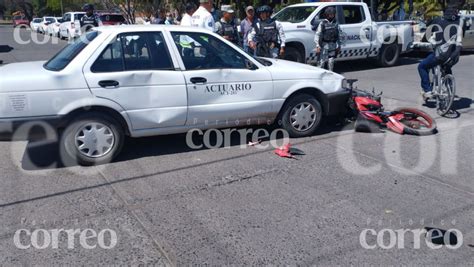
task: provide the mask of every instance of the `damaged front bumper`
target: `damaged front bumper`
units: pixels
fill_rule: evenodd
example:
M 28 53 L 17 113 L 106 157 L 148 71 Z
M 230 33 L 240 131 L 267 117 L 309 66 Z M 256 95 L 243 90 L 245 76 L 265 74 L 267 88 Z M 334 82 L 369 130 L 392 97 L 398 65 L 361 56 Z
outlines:
M 344 88 L 343 90 L 335 92 L 336 93 L 330 93 L 326 95 L 326 99 L 325 112 L 327 116 L 334 116 L 343 115 L 347 114 L 348 105 L 348 101 L 351 96 L 351 92 L 350 89 L 348 89 Z

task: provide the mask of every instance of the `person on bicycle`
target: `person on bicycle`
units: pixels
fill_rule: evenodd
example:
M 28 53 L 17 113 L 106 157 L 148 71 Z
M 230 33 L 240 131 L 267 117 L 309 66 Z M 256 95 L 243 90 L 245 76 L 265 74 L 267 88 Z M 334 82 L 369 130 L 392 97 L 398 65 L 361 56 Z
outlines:
M 418 70 L 421 81 L 422 92 L 421 93 L 425 100 L 430 98 L 433 96 L 432 91 L 432 87 L 430 82 L 429 73 L 430 69 L 450 61 L 450 65 L 447 65 L 447 73 L 451 75 L 451 67 L 457 62 L 462 46 L 460 45 L 462 36 L 462 32 L 457 7 L 449 7 L 444 10 L 443 17 L 434 19 L 428 26 L 428 29 L 432 29 L 433 34 L 429 39 L 429 45 L 433 48 L 434 52 L 430 54 L 423 60 L 422 60 L 418 66 Z M 454 36 L 455 41 L 453 44 L 452 42 Z

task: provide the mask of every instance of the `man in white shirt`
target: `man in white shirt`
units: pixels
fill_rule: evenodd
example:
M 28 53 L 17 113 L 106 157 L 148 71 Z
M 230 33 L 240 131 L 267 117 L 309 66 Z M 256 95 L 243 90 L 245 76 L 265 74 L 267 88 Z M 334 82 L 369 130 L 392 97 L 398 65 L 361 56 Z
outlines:
M 186 13 L 183 16 L 181 20 L 180 25 L 185 26 L 191 26 L 192 24 L 192 16 L 195 11 L 196 11 L 196 7 L 194 3 L 190 2 L 188 2 L 185 7 L 185 9 Z
M 213 0 L 200 0 L 200 7 L 193 13 L 192 18 L 192 26 L 207 29 L 214 32 L 215 30 L 215 22 L 213 17 L 211 13 L 209 12 L 212 10 L 213 6 Z

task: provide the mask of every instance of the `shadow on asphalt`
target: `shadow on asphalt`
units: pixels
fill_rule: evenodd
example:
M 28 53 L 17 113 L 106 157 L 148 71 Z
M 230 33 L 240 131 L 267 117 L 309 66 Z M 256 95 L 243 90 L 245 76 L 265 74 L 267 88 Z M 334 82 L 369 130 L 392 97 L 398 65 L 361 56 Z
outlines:
M 0 45 L 0 53 L 7 53 L 13 50 L 14 48 L 8 45 Z
M 449 113 L 444 116 L 445 118 L 454 119 L 461 117 L 461 113 L 457 111 L 459 110 L 466 109 L 471 107 L 471 106 L 474 102 L 472 99 L 464 97 L 459 97 L 461 98 L 456 98 L 453 102 L 452 107 L 450 113 Z M 436 107 L 436 102 L 432 101 L 423 104 L 423 106 L 433 109 L 437 108 Z
M 334 71 L 337 73 L 342 74 L 357 71 L 361 71 L 374 69 L 383 68 L 378 65 L 375 59 L 362 59 L 358 60 L 339 62 L 335 63 Z M 405 54 L 401 56 L 399 61 L 394 67 L 407 65 L 418 64 L 422 60 L 428 56 L 431 53 L 429 52 L 416 51 Z M 474 51 L 468 51 L 462 51 L 461 56 L 465 56 L 474 55 Z M 384 69 L 389 69 L 392 67 L 387 67 Z
M 194 151 L 200 151 L 210 149 L 203 146 L 200 148 L 191 148 L 186 141 L 186 134 L 177 134 L 173 135 L 167 135 L 138 138 L 127 138 L 122 151 L 113 162 L 122 162 L 141 158 L 184 153 Z M 46 140 L 40 137 L 37 137 L 29 141 L 23 155 L 21 165 L 24 170 L 30 171 L 52 169 L 58 169 L 72 166 L 65 166 L 59 154 L 59 145 L 57 141 Z M 255 126 L 248 129 L 254 130 L 245 137 L 242 141 L 240 135 L 236 132 L 231 133 L 230 147 L 245 145 L 252 139 L 252 133 L 259 129 L 266 129 L 269 133 L 276 128 L 270 126 L 262 127 Z M 343 130 L 351 129 L 352 125 L 344 122 L 324 122 L 320 129 L 314 135 L 322 135 Z M 204 144 L 202 135 L 193 134 L 193 143 L 198 146 Z M 217 135 L 211 133 L 209 143 L 214 146 L 217 142 Z M 265 138 L 260 141 L 269 141 L 269 138 Z M 282 138 L 281 131 L 277 138 Z M 223 145 L 216 149 L 224 149 Z M 261 151 L 267 151 L 267 149 Z
M 358 60 L 339 62 L 335 63 L 334 71 L 337 73 L 342 74 L 350 72 L 368 70 L 380 68 L 377 63 L 374 59 L 362 59 Z M 401 57 L 398 63 L 394 67 L 406 65 L 418 64 L 420 60 L 417 58 L 405 57 Z M 393 67 L 387 67 L 384 69 L 389 69 Z

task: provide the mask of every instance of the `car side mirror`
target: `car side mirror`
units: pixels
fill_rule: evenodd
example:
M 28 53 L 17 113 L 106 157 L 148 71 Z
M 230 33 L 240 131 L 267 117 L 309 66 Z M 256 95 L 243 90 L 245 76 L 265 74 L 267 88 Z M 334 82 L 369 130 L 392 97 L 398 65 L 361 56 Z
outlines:
M 248 70 L 256 70 L 257 68 L 257 66 L 252 62 L 248 59 L 245 59 L 245 65 Z
M 311 27 L 313 31 L 316 31 L 318 27 L 322 20 L 317 18 L 316 16 L 311 22 Z

